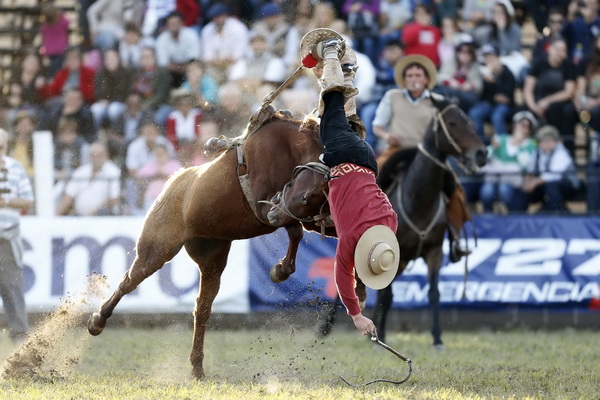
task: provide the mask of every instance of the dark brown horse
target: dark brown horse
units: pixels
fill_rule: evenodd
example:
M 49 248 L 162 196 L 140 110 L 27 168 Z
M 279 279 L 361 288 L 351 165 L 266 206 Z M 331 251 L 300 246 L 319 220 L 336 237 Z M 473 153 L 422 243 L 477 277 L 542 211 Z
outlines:
M 487 151 L 477 134 L 471 122 L 462 110 L 444 100 L 434 98 L 433 102 L 438 110 L 418 150 L 407 150 L 394 154 L 382 169 L 377 181 L 387 193 L 398 216 L 399 222 L 397 236 L 400 246 L 400 263 L 398 275 L 404 270 L 410 261 L 422 257 L 428 266 L 429 290 L 429 300 L 433 315 L 432 335 L 436 346 L 442 346 L 439 316 L 439 272 L 443 258 L 442 246 L 447 226 L 443 196 L 444 184 L 454 180 L 446 160 L 447 156 L 457 156 L 468 170 L 485 164 Z M 301 221 L 322 212 L 326 199 L 327 173 L 308 166 L 297 169 L 293 180 L 287 184 L 269 213 L 269 219 L 274 222 L 288 223 L 291 214 Z M 392 285 L 379 291 L 374 319 L 380 339 L 385 336 L 385 322 L 392 300 Z
M 200 378 L 204 376 L 203 361 L 203 346 L 206 327 L 214 300 L 219 290 L 221 276 L 226 264 L 232 240 L 249 238 L 273 232 L 278 228 L 268 223 L 267 216 L 270 206 L 260 203 L 259 200 L 270 199 L 292 178 L 292 172 L 295 166 L 317 160 L 321 150 L 316 122 L 310 120 L 303 123 L 279 113 L 271 116 L 260 128 L 244 138 L 241 146 L 230 148 L 214 161 L 206 165 L 184 169 L 171 178 L 147 214 L 142 231 L 136 246 L 136 257 L 115 291 L 89 319 L 88 330 L 93 335 L 100 334 L 121 298 L 132 291 L 143 281 L 161 268 L 184 247 L 191 258 L 197 263 L 201 273 L 200 286 L 194 313 L 194 338 L 190 357 L 193 377 Z M 298 245 L 303 235 L 303 228 L 300 222 L 293 220 L 286 227 L 290 241 L 288 251 L 284 259 L 272 269 L 271 276 L 274 281 L 286 280 L 295 270 L 295 261 Z

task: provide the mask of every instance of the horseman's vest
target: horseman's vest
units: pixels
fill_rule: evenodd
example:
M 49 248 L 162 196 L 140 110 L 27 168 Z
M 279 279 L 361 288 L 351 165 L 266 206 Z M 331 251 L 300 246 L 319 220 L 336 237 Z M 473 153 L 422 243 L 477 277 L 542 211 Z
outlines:
M 390 122 L 390 132 L 399 133 L 401 148 L 414 148 L 421 142 L 426 132 L 428 125 L 434 116 L 436 110 L 432 103 L 430 98 L 423 99 L 416 105 L 409 102 L 401 89 L 392 89 L 390 95 L 392 111 L 392 118 Z

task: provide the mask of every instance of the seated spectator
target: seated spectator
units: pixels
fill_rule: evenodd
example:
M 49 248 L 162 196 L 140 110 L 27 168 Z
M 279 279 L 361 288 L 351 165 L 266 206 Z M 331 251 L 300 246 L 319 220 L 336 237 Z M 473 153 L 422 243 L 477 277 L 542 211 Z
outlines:
M 482 46 L 480 53 L 484 58 L 484 64 L 480 69 L 481 75 L 483 79 L 483 91 L 478 102 L 469 111 L 469 116 L 477 126 L 477 133 L 486 144 L 490 142 L 484 131 L 484 125 L 486 121 L 490 120 L 493 128 L 493 132 L 499 134 L 507 132 L 507 121 L 508 117 L 512 111 L 514 100 L 514 92 L 516 84 L 515 79 L 510 70 L 507 66 L 501 63 L 498 49 L 492 44 Z
M 175 88 L 180 87 L 185 78 L 185 74 L 187 63 L 195 59 L 199 59 L 201 55 L 200 46 L 200 41 L 196 30 L 187 27 L 183 25 L 183 17 L 179 12 L 175 11 L 167 16 L 165 30 L 158 36 L 155 44 L 157 63 L 159 67 L 167 70 L 172 75 L 171 86 Z
M 579 188 L 580 183 L 576 175 L 575 165 L 572 156 L 561 142 L 558 129 L 550 125 L 546 125 L 538 129 L 536 135 L 538 146 L 527 169 L 528 174 L 521 188 L 528 196 L 529 203 L 542 203 L 541 211 L 568 211 L 565 202 L 571 198 Z
M 395 40 L 399 41 L 401 38 L 401 31 L 405 24 L 409 22 L 413 15 L 412 8 L 412 0 L 385 0 L 381 2 L 381 11 L 379 15 L 380 26 L 379 35 L 379 43 L 378 47 L 381 51 L 387 42 L 390 40 Z
M 108 159 L 108 153 L 105 145 L 100 142 L 95 142 L 90 147 L 90 162 L 76 169 L 65 188 L 64 194 L 57 207 L 56 214 L 61 215 L 96 216 L 117 215 L 120 195 L 120 169 Z
M 94 126 L 94 122 L 93 115 L 84 100 L 81 91 L 77 89 L 69 89 L 65 92 L 63 104 L 54 105 L 44 119 L 43 128 L 49 130 L 54 134 L 57 132 L 59 123 L 63 119 L 68 118 L 76 121 L 78 134 L 89 143 L 95 142 L 99 136 Z
M 543 35 L 537 39 L 532 52 L 532 64 L 547 57 L 547 50 L 552 40 L 562 35 L 562 31 L 565 24 L 565 19 L 564 12 L 558 8 L 553 8 L 548 12 L 547 29 L 543 31 Z
M 189 142 L 194 142 L 198 140 L 200 136 L 200 124 L 202 117 L 202 111 L 194 107 L 194 102 L 191 93 L 184 89 L 178 91 L 172 95 L 173 103 L 175 110 L 170 113 L 166 125 L 166 136 L 176 150 L 184 146 Z
M 461 12 L 462 19 L 464 24 L 468 29 L 472 29 L 480 26 L 486 23 L 489 19 L 489 0 L 464 0 Z
M 34 173 L 33 150 L 33 134 L 37 128 L 37 119 L 33 113 L 26 111 L 22 111 L 17 114 L 13 123 L 14 133 L 8 143 L 7 154 L 21 163 L 25 170 L 29 178 L 33 181 Z
M 599 6 L 597 0 L 582 0 L 578 2 L 578 16 L 573 20 L 566 23 L 562 31 L 562 34 L 566 42 L 568 50 L 568 57 L 571 62 L 577 66 L 591 54 L 594 44 L 595 37 L 600 31 L 600 23 Z
M 406 24 L 402 31 L 402 39 L 405 44 L 405 55 L 419 54 L 428 58 L 434 63 L 436 67 L 440 68 L 440 61 L 438 53 L 438 45 L 441 38 L 441 32 L 436 26 L 432 24 L 432 15 L 429 6 L 419 2 L 414 9 L 414 21 Z
M 133 91 L 128 94 L 125 103 L 125 110 L 113 123 L 111 127 L 111 136 L 110 141 L 115 140 L 118 147 L 125 146 L 125 147 L 135 139 L 137 138 L 140 127 L 141 128 L 142 124 L 153 119 L 151 112 L 143 108 L 143 100 L 142 96 L 139 92 Z
M 337 30 L 339 34 L 346 34 L 346 27 L 337 10 L 332 2 L 322 1 L 315 4 L 314 3 L 312 15 L 307 31 L 317 28 L 325 28 Z M 335 28 L 342 26 L 344 28 L 339 30 Z
M 455 19 L 445 18 L 441 22 L 441 33 L 442 35 L 438 45 L 438 55 L 440 59 L 440 64 L 442 65 L 447 62 L 453 62 L 455 59 L 455 55 L 456 47 L 469 36 L 461 31 Z
M 88 161 L 89 151 L 89 144 L 79 135 L 76 121 L 70 118 L 64 118 L 59 124 L 57 133 L 54 142 L 54 159 L 55 177 L 59 186 L 69 179 L 74 171 Z
M 251 114 L 250 107 L 246 104 L 242 98 L 242 90 L 237 84 L 230 82 L 221 86 L 219 93 L 219 103 L 211 113 L 212 116 L 219 126 L 219 130 L 222 135 L 229 137 L 237 137 L 243 133 L 248 123 L 248 119 Z
M 204 63 L 198 60 L 193 60 L 188 65 L 186 69 L 186 79 L 180 88 L 188 90 L 192 93 L 194 99 L 194 103 L 196 107 L 203 109 L 211 109 L 217 104 L 219 87 L 213 77 L 205 73 L 205 67 Z
M 143 215 L 143 195 L 145 188 L 144 182 L 137 179 L 137 171 L 144 165 L 154 158 L 154 150 L 157 145 L 164 145 L 168 150 L 171 158 L 175 158 L 175 151 L 172 145 L 165 136 L 161 134 L 160 126 L 152 122 L 144 122 L 140 129 L 138 138 L 131 142 L 127 148 L 126 161 L 127 174 L 128 178 L 125 183 L 126 193 L 126 203 L 129 209 L 129 213 L 135 215 Z
M 124 32 L 124 28 L 127 23 L 141 24 L 144 14 L 145 2 L 142 0 L 130 0 L 126 1 L 118 0 L 96 0 L 87 11 L 87 15 L 92 44 L 102 51 L 113 48 L 123 36 Z
M 536 62 L 529 71 L 525 81 L 523 96 L 527 107 L 540 119 L 544 119 L 547 123 L 556 127 L 564 138 L 565 145 L 573 152 L 574 145 L 575 126 L 578 120 L 572 99 L 575 94 L 575 86 L 576 72 L 574 66 L 567 58 L 567 50 L 565 41 L 561 37 L 552 41 L 548 49 L 548 55 L 546 59 Z
M 520 25 L 515 20 L 515 10 L 510 0 L 495 0 L 492 5 L 491 13 L 491 20 L 486 24 L 473 31 L 473 35 L 480 46 L 487 44 L 492 44 L 498 47 L 502 62 L 509 67 L 517 80 L 521 82 L 525 70 L 529 63 L 527 59 L 521 52 L 521 42 L 522 38 Z
M 488 163 L 481 169 L 484 174 L 484 182 L 481 187 L 479 197 L 485 212 L 492 212 L 494 201 L 501 201 L 510 212 L 524 212 L 527 208 L 527 196 L 520 190 L 523 183 L 523 176 L 529 165 L 536 148 L 536 143 L 530 139 L 537 126 L 537 119 L 528 111 L 522 111 L 514 115 L 512 134 L 503 133 L 494 135 L 489 150 Z
M 43 102 L 38 90 L 45 85 L 46 80 L 40 58 L 37 53 L 30 51 L 24 57 L 20 65 L 11 75 L 11 84 L 19 84 L 21 93 L 20 96 L 20 102 L 23 108 L 31 109 L 39 116 Z
M 249 42 L 249 31 L 245 24 L 237 19 L 230 16 L 228 7 L 220 3 L 215 3 L 207 10 L 206 17 L 210 22 L 202 29 L 201 36 L 202 59 L 207 65 L 209 74 L 213 76 L 219 84 L 226 82 L 229 70 L 236 60 L 240 59 L 247 50 Z
M 447 62 L 442 65 L 438 76 L 438 85 L 433 91 L 442 94 L 451 101 L 457 103 L 461 109 L 467 112 L 477 103 L 483 88 L 483 82 L 479 66 L 475 52 L 475 43 L 472 41 L 464 41 L 456 47 L 456 52 L 455 59 Z
M 40 26 L 40 33 L 41 41 L 40 54 L 49 60 L 48 72 L 50 77 L 54 77 L 57 72 L 61 69 L 66 51 L 68 46 L 69 26 L 69 21 L 62 10 L 57 7 L 53 1 L 43 3 L 41 9 L 41 13 L 43 17 L 43 21 Z
M 127 68 L 136 70 L 141 68 L 141 52 L 144 47 L 154 47 L 154 40 L 150 37 L 142 38 L 138 25 L 134 23 L 127 23 L 124 28 L 124 33 L 118 45 L 119 53 L 122 65 Z
M 75 46 L 66 51 L 63 66 L 51 81 L 40 88 L 39 90 L 41 97 L 45 100 L 58 97 L 58 102 L 60 102 L 60 98 L 67 89 L 78 89 L 82 94 L 84 99 L 87 104 L 91 104 L 95 101 L 94 90 L 94 83 L 95 71 L 83 65 L 83 60 L 81 50 Z
M 594 132 L 600 132 L 600 34 L 595 39 L 594 47 L 588 61 L 582 63 L 582 74 L 577 77 L 576 90 L 574 101 L 578 113 L 585 112 L 589 113 L 590 120 L 589 124 Z
M 261 34 L 253 34 L 250 43 L 250 48 L 248 52 L 233 65 L 230 71 L 228 81 L 237 83 L 243 89 L 245 93 L 255 93 L 258 88 L 262 83 L 265 72 L 268 68 L 270 63 L 275 62 L 283 64 L 283 60 L 275 56 L 270 51 L 267 39 Z
M 158 67 L 156 60 L 156 54 L 154 49 L 146 47 L 142 50 L 141 59 L 142 67 L 133 83 L 133 89 L 141 94 L 144 100 L 143 108 L 152 112 L 155 122 L 161 126 L 164 126 L 168 114 L 172 111 L 170 106 L 168 105 L 172 78 L 170 74 L 166 69 Z
M 256 34 L 265 38 L 269 51 L 277 57 L 283 57 L 285 52 L 285 45 L 290 26 L 285 20 L 283 13 L 279 6 L 274 2 L 266 2 L 260 7 L 258 15 L 258 20 L 251 25 L 250 37 L 256 37 Z
M 380 1 L 362 0 L 345 0 L 343 4 L 342 11 L 346 17 L 348 25 L 348 30 L 350 31 L 353 43 L 353 48 L 357 51 L 367 55 L 373 64 L 377 61 L 379 54 L 377 53 L 378 45 L 380 5 Z
M 143 24 L 141 28 L 142 34 L 145 37 L 156 37 L 158 33 L 160 33 L 162 26 L 167 15 L 176 10 L 176 0 L 148 0 L 146 3 L 146 7 L 143 20 Z
M 144 202 L 143 210 L 146 212 L 161 192 L 166 182 L 170 175 L 179 170 L 183 166 L 176 160 L 171 158 L 169 151 L 165 145 L 159 144 L 155 146 L 153 153 L 153 158 L 138 169 L 135 176 L 140 180 L 145 181 Z
M 97 100 L 90 108 L 94 116 L 95 128 L 98 131 L 106 118 L 111 125 L 116 119 L 125 111 L 125 100 L 128 94 L 131 90 L 130 87 L 133 76 L 133 72 L 125 68 L 121 65 L 119 54 L 115 49 L 107 49 L 103 55 L 103 68 L 97 73 L 95 83 L 95 92 Z

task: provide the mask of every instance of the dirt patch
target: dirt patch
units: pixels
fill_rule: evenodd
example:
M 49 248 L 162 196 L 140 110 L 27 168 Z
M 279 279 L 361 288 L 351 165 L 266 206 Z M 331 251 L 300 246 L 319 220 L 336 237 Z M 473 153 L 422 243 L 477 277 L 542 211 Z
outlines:
M 74 368 L 78 363 L 90 336 L 85 327 L 85 318 L 90 312 L 92 307 L 91 299 L 103 297 L 107 288 L 106 277 L 102 275 L 92 274 L 88 279 L 87 287 L 80 293 L 70 295 L 61 301 L 50 315 L 30 334 L 28 338 L 12 355 L 7 358 L 1 368 L 0 377 L 4 379 L 28 377 L 42 379 L 49 379 L 65 377 L 71 374 Z

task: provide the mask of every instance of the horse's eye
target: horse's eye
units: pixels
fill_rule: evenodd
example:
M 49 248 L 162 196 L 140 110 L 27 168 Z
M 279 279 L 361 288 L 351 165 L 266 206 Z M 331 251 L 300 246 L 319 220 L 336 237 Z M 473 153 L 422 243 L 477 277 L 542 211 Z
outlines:
M 302 197 L 302 205 L 307 205 L 308 201 L 308 194 L 305 193 Z

